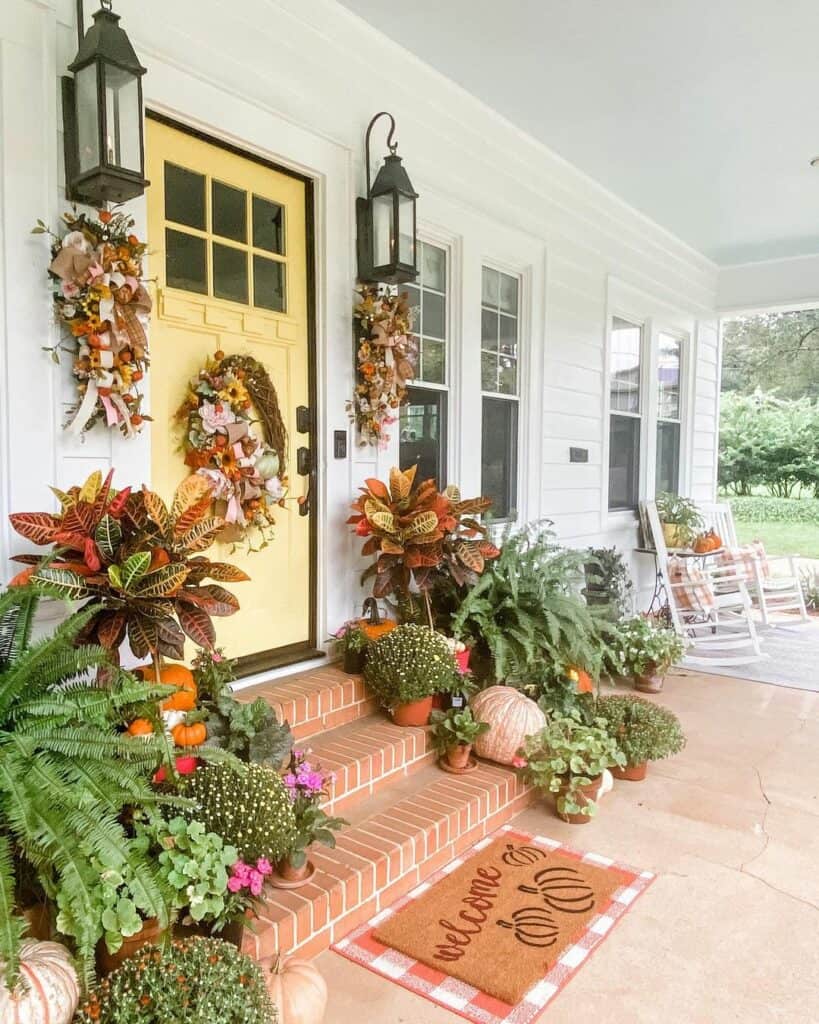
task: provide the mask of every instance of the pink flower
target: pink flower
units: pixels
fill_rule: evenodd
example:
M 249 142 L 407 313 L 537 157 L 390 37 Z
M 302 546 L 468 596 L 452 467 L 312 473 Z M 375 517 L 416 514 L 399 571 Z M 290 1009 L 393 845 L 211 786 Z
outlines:
M 79 286 L 74 281 L 62 281 L 61 288 L 62 293 L 65 298 L 72 298 L 78 295 L 80 290 Z
M 222 655 L 215 651 L 211 655 L 211 660 L 215 663 L 220 663 L 225 660 Z
M 241 860 L 239 860 L 231 868 L 234 876 L 241 880 L 243 884 L 247 884 L 249 879 L 251 870 L 250 866 Z
M 256 865 L 257 870 L 263 877 L 271 874 L 273 869 L 272 866 L 267 858 L 259 858 Z
M 250 890 L 253 896 L 259 896 L 262 891 L 264 883 L 264 876 L 259 871 L 251 870 L 250 875 Z
M 203 401 L 199 410 L 205 432 L 209 434 L 215 433 L 218 429 L 236 421 L 236 417 L 232 411 L 228 403 L 212 403 L 207 401 Z
M 237 893 L 244 887 L 244 883 L 239 877 L 234 875 L 228 881 L 227 886 L 231 893 Z
M 521 768 L 526 767 L 527 763 L 526 759 L 518 756 L 514 757 L 512 762 L 512 766 L 516 768 Z

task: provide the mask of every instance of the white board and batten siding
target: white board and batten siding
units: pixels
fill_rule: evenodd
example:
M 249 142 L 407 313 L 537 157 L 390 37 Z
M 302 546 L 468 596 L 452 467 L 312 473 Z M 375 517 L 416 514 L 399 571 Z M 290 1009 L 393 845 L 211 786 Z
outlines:
M 624 295 L 630 297 L 636 314 L 684 333 L 688 350 L 683 480 L 694 497 L 711 498 L 714 489 L 719 350 L 715 316 L 717 272 L 713 264 L 332 0 L 249 0 L 229 8 L 215 0 L 179 0 L 160 6 L 121 0 L 116 9 L 148 72 L 143 82 L 147 107 L 312 177 L 316 184 L 317 361 L 322 482 L 319 536 L 319 638 L 338 625 L 359 604 L 357 543 L 342 526 L 350 498 L 366 476 L 384 476 L 397 457 L 397 435 L 388 450 L 358 449 L 351 431 L 347 460 L 332 459 L 332 432 L 348 427 L 344 404 L 352 389 L 350 306 L 355 270 L 354 198 L 363 191 L 362 138 L 371 115 L 386 108 L 396 117 L 401 156 L 421 197 L 418 206 L 421 236 L 447 247 L 450 264 L 450 475 L 468 495 L 480 492 L 480 282 L 483 263 L 518 275 L 521 281 L 522 383 L 519 508 L 524 519 L 552 518 L 561 539 L 571 544 L 617 543 L 630 552 L 636 540 L 635 517 L 610 516 L 606 509 L 608 415 L 606 345 L 609 318 Z M 121 484 L 149 479 L 150 431 L 130 443 L 97 429 L 80 445 L 59 431 L 70 389 L 68 366 L 54 367 L 40 346 L 53 343 L 46 272 L 47 243 L 28 233 L 38 216 L 55 226 L 64 208 L 59 80 L 75 51 L 74 0 L 4 0 L 0 31 L 0 204 L 1 408 L 0 556 L 6 572 L 8 556 L 21 546 L 6 525 L 7 512 L 48 507 L 47 483 L 74 483 L 94 468 L 115 465 Z M 588 462 L 570 464 L 569 447 L 587 448 Z M 139 228 L 145 227 L 144 200 L 132 204 Z M 377 131 L 372 154 L 380 160 L 385 148 Z

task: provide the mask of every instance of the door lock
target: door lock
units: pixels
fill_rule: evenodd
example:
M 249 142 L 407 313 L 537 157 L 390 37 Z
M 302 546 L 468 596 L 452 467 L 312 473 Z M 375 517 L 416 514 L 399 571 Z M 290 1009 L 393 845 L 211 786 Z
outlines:
M 306 476 L 310 473 L 312 465 L 311 454 L 310 449 L 302 446 L 297 449 L 297 471 L 299 475 Z

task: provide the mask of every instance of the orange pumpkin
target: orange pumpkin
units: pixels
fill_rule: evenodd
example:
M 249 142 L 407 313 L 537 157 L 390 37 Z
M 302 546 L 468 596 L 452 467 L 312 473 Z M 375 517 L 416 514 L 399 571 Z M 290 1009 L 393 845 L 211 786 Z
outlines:
M 207 729 L 203 721 L 191 724 L 181 723 L 173 728 L 171 732 L 175 745 L 183 747 L 200 745 L 207 739 Z
M 693 545 L 693 550 L 700 555 L 718 550 L 723 546 L 723 542 L 719 535 L 711 528 L 697 537 Z
M 576 684 L 576 691 L 579 693 L 590 693 L 594 691 L 594 684 L 588 672 L 576 666 L 571 666 L 565 674 L 568 679 Z
M 479 756 L 504 764 L 513 764 L 526 737 L 542 730 L 546 724 L 546 716 L 536 703 L 519 691 L 509 686 L 495 685 L 481 692 L 470 702 L 475 720 L 489 723 L 490 729 L 475 739 L 474 749 Z
M 130 723 L 127 729 L 128 734 L 134 736 L 144 736 L 154 734 L 154 729 L 153 725 L 148 719 L 142 718 L 138 718 Z
M 277 1012 L 276 1018 L 279 1024 L 319 1024 L 323 1021 L 328 999 L 327 985 L 319 972 L 310 961 L 293 957 L 284 957 L 278 956 L 267 974 L 266 986 L 272 1002 Z
M 189 711 L 196 707 L 197 687 L 192 673 L 186 666 L 176 663 L 169 663 L 162 666 L 159 680 L 160 684 L 177 687 L 177 691 L 161 704 L 162 710 Z M 155 667 L 151 664 L 140 667 L 139 671 L 143 679 L 150 681 L 156 681 Z
M 356 621 L 358 626 L 371 643 L 396 628 L 398 622 L 388 619 L 382 619 L 375 599 L 371 597 L 365 600 L 363 606 L 363 616 Z

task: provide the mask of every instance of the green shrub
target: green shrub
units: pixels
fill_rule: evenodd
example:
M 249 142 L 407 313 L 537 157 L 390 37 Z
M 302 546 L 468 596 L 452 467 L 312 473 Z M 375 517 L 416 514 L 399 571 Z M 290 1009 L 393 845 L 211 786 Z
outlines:
M 375 693 L 383 707 L 391 709 L 398 705 L 417 701 L 436 693 L 451 690 L 456 680 L 456 666 L 454 657 L 445 638 L 428 627 L 414 624 L 403 624 L 384 635 L 370 645 L 364 672 L 365 681 Z
M 263 765 L 251 763 L 238 770 L 229 765 L 215 764 L 201 767 L 188 778 L 186 793 L 196 804 L 188 813 L 189 818 L 201 822 L 207 830 L 221 836 L 224 842 L 236 848 L 242 861 L 255 861 L 262 858 L 278 862 L 290 848 L 296 833 L 292 805 L 281 777 L 272 769 Z
M 614 737 L 629 766 L 637 765 L 671 756 L 682 751 L 686 741 L 679 721 L 674 713 L 667 708 L 636 696 L 626 695 L 613 695 L 600 698 L 596 705 L 597 716 L 605 720 L 608 732 Z
M 819 499 L 774 498 L 762 495 L 754 495 L 745 497 L 732 497 L 728 498 L 736 522 L 758 523 L 773 522 L 798 523 L 806 523 L 819 526 Z
M 96 987 L 82 1004 L 75 1018 L 75 1024 L 213 1024 L 276 1024 L 277 1015 L 268 995 L 259 966 L 228 943 L 215 939 L 194 938 L 173 942 L 167 950 L 154 946 L 144 947 Z
M 618 624 L 606 660 L 606 672 L 612 676 L 630 676 L 658 672 L 663 675 L 670 666 L 680 661 L 685 651 L 685 644 L 674 630 L 643 615 L 639 615 Z

